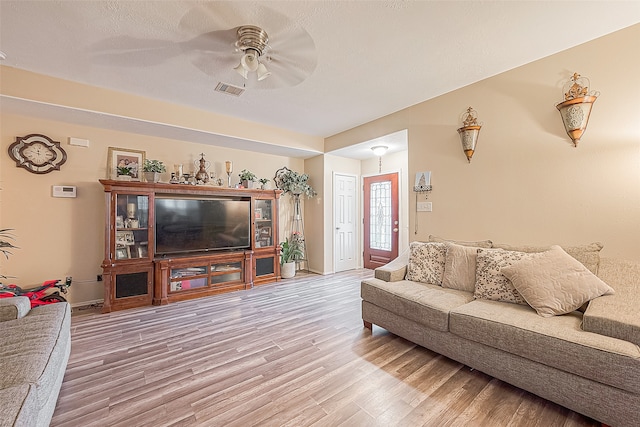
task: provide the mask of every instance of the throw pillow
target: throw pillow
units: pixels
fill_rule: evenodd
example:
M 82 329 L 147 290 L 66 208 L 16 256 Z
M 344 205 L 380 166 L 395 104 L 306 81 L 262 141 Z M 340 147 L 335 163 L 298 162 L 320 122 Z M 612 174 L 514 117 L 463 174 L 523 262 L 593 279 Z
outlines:
M 408 280 L 430 284 L 441 285 L 444 271 L 446 251 L 445 243 L 427 242 L 411 242 L 409 250 L 409 259 L 406 278 Z
M 532 259 L 526 259 L 502 269 L 502 273 L 509 279 L 528 304 L 535 309 L 540 316 L 545 317 L 568 313 L 577 309 L 586 302 L 602 295 L 613 294 L 614 290 L 591 272 L 581 263 L 567 253 L 559 246 L 554 246 L 549 250 Z
M 509 251 L 501 249 L 485 249 L 479 248 L 477 251 L 476 278 L 474 296 L 475 299 L 483 299 L 513 303 L 526 305 L 526 302 L 507 277 L 501 273 L 501 269 L 509 266 L 519 261 L 539 256 L 539 253 L 528 253 L 517 251 Z
M 429 235 L 429 242 L 435 242 L 444 243 L 448 242 L 456 244 L 463 246 L 475 247 L 486 248 L 492 248 L 492 240 L 474 241 L 460 241 L 450 240 L 438 237 L 439 236 Z
M 473 247 L 463 246 L 447 242 L 445 244 L 446 248 L 446 252 L 444 272 L 442 283 L 442 288 L 448 288 L 462 290 L 470 292 L 474 292 L 476 279 L 476 271 L 477 247 Z

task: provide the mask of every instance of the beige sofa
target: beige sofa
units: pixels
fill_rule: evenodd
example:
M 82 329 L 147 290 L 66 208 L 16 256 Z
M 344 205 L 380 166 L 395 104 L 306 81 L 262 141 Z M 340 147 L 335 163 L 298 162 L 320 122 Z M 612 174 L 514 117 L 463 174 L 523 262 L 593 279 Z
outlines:
M 640 262 L 599 258 L 599 247 L 587 250 L 576 250 L 575 256 L 616 292 L 592 299 L 584 312 L 577 310 L 564 314 L 543 317 L 527 304 L 490 300 L 477 293 L 478 271 L 475 278 L 477 288 L 464 290 L 405 279 L 415 261 L 415 254 L 407 252 L 389 264 L 376 270 L 374 278 L 362 281 L 362 318 L 367 328 L 377 325 L 420 345 L 544 398 L 612 426 L 640 426 L 640 300 Z M 451 252 L 446 249 L 444 268 L 456 276 L 461 268 L 461 259 L 446 259 Z M 507 249 L 538 253 L 548 248 L 513 247 L 499 245 Z M 442 263 L 442 259 L 428 259 L 426 263 Z M 480 249 L 477 253 L 487 253 L 495 249 Z M 496 246 L 487 241 L 485 247 Z M 476 269 L 481 261 L 478 254 Z M 567 248 L 567 253 L 576 248 Z
M 47 427 L 52 417 L 70 353 L 71 344 L 70 329 L 70 307 L 68 303 L 56 303 L 31 309 L 29 301 L 27 297 L 0 298 L 0 371 L 0 426 L 25 427 Z

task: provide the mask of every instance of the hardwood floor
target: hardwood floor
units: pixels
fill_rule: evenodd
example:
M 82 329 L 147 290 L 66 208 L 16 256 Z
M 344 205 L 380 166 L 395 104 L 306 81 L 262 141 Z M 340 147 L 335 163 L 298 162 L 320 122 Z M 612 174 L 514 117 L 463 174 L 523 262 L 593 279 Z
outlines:
M 79 311 L 72 316 L 72 352 L 52 422 L 53 426 L 331 426 L 597 426 L 596 422 L 425 349 L 374 326 L 373 334 L 364 328 L 360 315 L 359 282 L 373 273 L 369 270 L 357 270 L 328 276 L 299 273 L 297 278 L 241 291 L 157 307 L 148 307 L 104 314 Z

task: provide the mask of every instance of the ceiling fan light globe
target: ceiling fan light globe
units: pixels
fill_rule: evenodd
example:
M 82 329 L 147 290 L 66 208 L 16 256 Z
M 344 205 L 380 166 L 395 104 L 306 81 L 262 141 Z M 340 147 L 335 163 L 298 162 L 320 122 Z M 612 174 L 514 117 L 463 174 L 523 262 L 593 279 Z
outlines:
M 261 81 L 269 77 L 272 73 L 268 71 L 266 67 L 263 63 L 259 63 L 257 70 L 257 76 L 258 81 Z
M 247 50 L 243 56 L 240 62 L 243 68 L 248 71 L 255 72 L 258 68 L 259 64 L 257 56 L 254 50 Z
M 238 64 L 234 69 L 237 73 L 241 75 L 244 79 L 248 79 L 248 71 L 244 68 L 242 64 Z

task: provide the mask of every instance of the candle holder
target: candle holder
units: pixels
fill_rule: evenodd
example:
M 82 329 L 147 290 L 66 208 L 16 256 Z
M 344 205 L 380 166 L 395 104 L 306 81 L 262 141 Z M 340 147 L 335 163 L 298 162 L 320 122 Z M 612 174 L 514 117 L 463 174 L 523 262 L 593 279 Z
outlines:
M 226 168 L 226 172 L 228 176 L 228 187 L 231 188 L 231 175 L 233 171 L 233 166 L 231 161 L 226 161 L 225 164 Z

